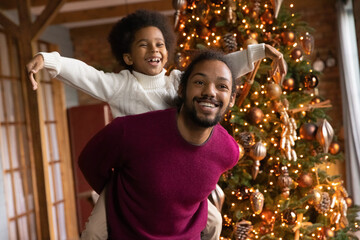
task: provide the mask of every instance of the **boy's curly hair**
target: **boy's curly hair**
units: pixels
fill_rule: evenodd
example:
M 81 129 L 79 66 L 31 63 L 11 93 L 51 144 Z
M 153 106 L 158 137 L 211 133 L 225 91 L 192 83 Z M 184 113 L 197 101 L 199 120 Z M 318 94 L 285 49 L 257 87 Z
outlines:
M 108 36 L 108 40 L 111 46 L 112 52 L 115 57 L 119 63 L 128 69 L 131 68 L 123 61 L 123 54 L 130 53 L 131 47 L 132 42 L 134 41 L 135 33 L 139 30 L 145 27 L 153 26 L 158 28 L 162 33 L 164 37 L 166 48 L 170 56 L 173 52 L 175 43 L 175 35 L 173 27 L 171 26 L 168 18 L 162 14 L 158 12 L 146 10 L 138 10 L 135 12 L 130 14 L 118 21 L 112 29 Z

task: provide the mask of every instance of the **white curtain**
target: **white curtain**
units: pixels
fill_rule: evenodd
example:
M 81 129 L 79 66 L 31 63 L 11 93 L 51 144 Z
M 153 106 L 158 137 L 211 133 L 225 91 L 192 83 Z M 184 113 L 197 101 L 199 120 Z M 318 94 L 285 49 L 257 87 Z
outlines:
M 359 62 L 356 34 L 353 11 L 352 0 L 338 0 L 337 4 L 338 10 L 338 23 L 339 29 L 341 64 L 340 68 L 341 74 L 341 85 L 343 101 L 344 125 L 346 141 L 345 139 L 346 169 L 346 180 L 348 193 L 352 197 L 355 204 L 360 205 L 360 85 Z

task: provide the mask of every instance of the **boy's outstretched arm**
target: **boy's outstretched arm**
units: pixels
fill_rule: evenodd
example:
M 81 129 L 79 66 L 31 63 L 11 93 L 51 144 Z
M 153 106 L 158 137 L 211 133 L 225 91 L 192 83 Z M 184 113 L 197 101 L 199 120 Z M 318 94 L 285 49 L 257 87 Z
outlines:
M 35 79 L 34 76 L 38 71 L 44 68 L 44 60 L 42 55 L 38 54 L 39 55 L 36 55 L 30 60 L 26 66 L 28 76 L 32 84 L 33 88 L 33 90 L 36 90 L 38 88 L 38 84 Z
M 272 70 L 271 75 L 273 75 L 277 73 L 278 72 L 279 73 L 281 78 L 282 78 L 286 75 L 287 71 L 287 66 L 282 54 L 273 47 L 271 45 L 265 44 L 265 56 L 271 59 L 272 59 Z

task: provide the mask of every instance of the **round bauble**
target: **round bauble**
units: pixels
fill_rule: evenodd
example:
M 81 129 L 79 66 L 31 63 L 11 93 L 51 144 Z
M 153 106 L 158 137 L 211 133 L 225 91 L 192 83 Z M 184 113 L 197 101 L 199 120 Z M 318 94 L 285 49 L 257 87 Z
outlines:
M 311 174 L 309 173 L 304 173 L 302 174 L 301 174 L 297 181 L 300 187 L 304 188 L 309 187 L 311 187 L 313 183 L 313 178 Z
M 250 150 L 249 155 L 253 160 L 259 161 L 265 158 L 267 151 L 267 150 L 265 146 L 262 142 L 257 142 L 256 144 L 252 146 Z
M 256 124 L 260 123 L 263 119 L 264 118 L 264 114 L 262 110 L 261 109 L 256 107 L 252 107 L 249 111 L 247 115 L 248 119 L 252 124 Z
M 309 74 L 304 77 L 304 86 L 309 89 L 313 89 L 314 88 L 318 85 L 319 81 L 316 75 L 310 74 Z
M 294 90 L 295 86 L 295 79 L 293 78 L 287 78 L 286 80 L 285 78 L 282 84 L 283 89 L 289 91 L 290 91 Z
M 329 152 L 333 155 L 335 155 L 339 153 L 340 149 L 340 144 L 336 142 L 332 142 L 329 147 Z
M 273 83 L 269 84 L 267 84 L 266 87 L 266 96 L 272 100 L 277 99 L 281 96 L 282 92 L 282 91 L 281 87 L 277 84 Z
M 346 204 L 348 208 L 351 207 L 352 207 L 353 203 L 353 201 L 351 197 L 346 197 L 345 200 Z
M 291 225 L 295 224 L 297 219 L 297 215 L 295 211 L 291 209 L 287 209 L 282 212 L 281 217 L 282 221 L 289 225 Z
M 300 60 L 300 58 L 301 58 L 303 54 L 301 49 L 299 48 L 295 48 L 291 51 L 290 56 L 291 58 L 296 61 L 296 60 Z
M 239 160 L 245 155 L 245 151 L 244 147 L 240 144 L 238 144 L 239 148 Z
M 314 140 L 316 135 L 317 129 L 318 127 L 313 123 L 305 123 L 300 127 L 299 132 L 300 138 L 306 140 Z
M 296 37 L 295 33 L 291 31 L 285 31 L 287 32 L 282 32 L 281 34 L 282 40 L 285 45 L 290 45 L 294 44 Z

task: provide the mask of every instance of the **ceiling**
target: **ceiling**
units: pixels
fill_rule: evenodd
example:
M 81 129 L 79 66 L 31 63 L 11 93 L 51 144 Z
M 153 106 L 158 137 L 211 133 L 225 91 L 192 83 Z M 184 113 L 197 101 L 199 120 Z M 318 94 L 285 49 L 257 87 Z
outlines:
M 89 26 L 112 23 L 117 21 L 122 17 L 138 9 L 156 10 L 161 12 L 166 15 L 172 15 L 176 12 L 173 8 L 171 0 L 67 0 L 51 23 L 52 25 L 59 24 L 69 28 L 85 27 Z M 29 0 L 31 7 L 31 12 L 34 16 L 38 16 L 43 10 L 49 0 Z M 10 0 L 0 0 L 0 10 L 9 13 L 16 11 L 18 1 Z M 27 0 L 21 0 L 25 3 Z

